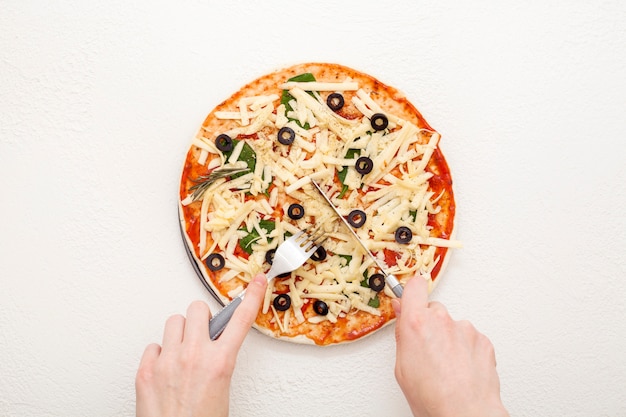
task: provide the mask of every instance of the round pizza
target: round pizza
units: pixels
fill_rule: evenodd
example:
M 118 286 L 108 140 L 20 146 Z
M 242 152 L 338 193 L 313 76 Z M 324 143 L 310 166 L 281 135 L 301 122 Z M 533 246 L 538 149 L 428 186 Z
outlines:
M 271 280 L 254 327 L 273 337 L 301 343 L 327 345 L 354 341 L 374 332 L 395 320 L 391 302 L 394 294 L 385 283 L 385 274 L 393 274 L 402 284 L 415 275 L 428 279 L 431 290 L 438 281 L 451 249 L 461 244 L 453 238 L 455 207 L 450 170 L 439 147 L 440 136 L 401 92 L 366 74 L 341 65 L 324 63 L 305 63 L 276 71 L 250 82 L 211 111 L 193 139 L 184 164 L 179 193 L 179 213 L 184 238 L 204 282 L 223 304 L 240 294 L 256 274 L 269 271 L 277 246 L 299 230 L 322 230 L 326 240 L 300 268 Z M 311 182 L 316 182 L 377 260 L 368 255 Z

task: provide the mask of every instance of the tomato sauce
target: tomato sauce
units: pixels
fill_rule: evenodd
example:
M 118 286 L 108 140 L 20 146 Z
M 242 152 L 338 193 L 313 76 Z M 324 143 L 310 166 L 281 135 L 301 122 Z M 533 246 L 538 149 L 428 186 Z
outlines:
M 389 267 L 397 265 L 397 260 L 402 256 L 398 253 L 389 249 L 383 249 L 384 257 L 385 262 Z
M 318 345 L 325 345 L 348 340 L 355 340 L 384 326 L 393 316 L 389 298 L 383 294 L 379 296 L 381 316 L 373 316 L 363 312 L 351 311 L 348 316 L 338 318 L 337 323 L 325 322 L 312 326 L 306 319 L 314 315 L 311 302 L 305 303 L 301 309 L 306 320 L 298 325 L 292 316 L 290 327 L 281 332 L 271 311 L 258 316 L 257 323 L 279 335 L 295 336 L 304 334 Z M 426 170 L 434 175 L 429 181 L 429 188 L 437 197 L 444 192 L 440 200 L 441 205 L 447 208 L 447 212 L 428 216 L 428 225 L 433 228 L 432 236 L 449 238 L 452 230 L 455 211 L 451 176 L 443 154 L 437 146 L 433 152 Z M 200 202 L 181 208 L 187 222 L 186 231 L 193 244 L 194 251 L 198 251 L 197 243 L 200 239 Z M 210 172 L 205 165 L 193 165 L 188 162 L 184 166 L 180 188 L 180 196 L 181 200 L 187 197 L 190 187 L 194 185 L 193 180 Z M 399 107 L 408 106 L 414 115 L 409 120 L 420 128 L 433 131 L 421 115 L 407 99 L 399 95 L 394 97 Z M 283 217 L 282 207 L 285 202 L 298 202 L 281 191 L 275 211 L 269 216 L 277 220 Z M 441 259 L 431 272 L 434 280 L 440 272 L 448 248 L 435 248 L 435 258 Z M 383 249 L 384 261 L 390 267 L 396 266 L 400 257 L 399 253 L 389 249 Z M 218 281 L 218 273 L 205 269 L 213 284 L 223 294 L 232 289 Z M 358 118 L 361 114 L 347 105 L 337 114 L 348 119 Z M 279 279 L 275 282 L 276 294 L 290 292 L 286 280 Z M 233 254 L 243 259 L 249 259 L 250 255 L 237 245 Z M 238 135 L 238 139 L 258 140 L 259 136 L 255 133 L 250 135 Z M 390 88 L 376 81 L 373 85 L 374 96 L 379 88 L 385 90 Z M 396 167 L 391 171 L 392 175 L 400 176 L 400 171 L 405 167 Z M 341 191 L 341 183 L 335 169 L 335 182 Z M 362 189 L 358 189 L 358 202 L 366 194 Z M 345 96 L 347 104 L 354 93 L 346 91 Z M 228 103 L 234 103 L 240 98 L 242 93 L 238 93 Z M 259 90 L 262 85 L 260 81 L 251 85 Z M 187 161 L 194 160 L 196 155 L 188 154 Z M 248 195 L 245 200 L 260 198 Z M 268 195 L 275 186 L 270 184 Z M 382 179 L 380 183 L 389 184 Z M 205 126 L 209 126 L 208 117 Z

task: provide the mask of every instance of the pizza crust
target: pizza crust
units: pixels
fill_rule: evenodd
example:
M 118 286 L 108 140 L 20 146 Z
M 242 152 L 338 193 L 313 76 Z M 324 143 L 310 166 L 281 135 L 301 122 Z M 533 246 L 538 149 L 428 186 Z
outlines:
M 218 272 L 210 271 L 204 262 L 210 250 L 223 251 L 224 249 L 211 240 L 212 234 L 208 232 L 203 246 L 200 230 L 202 207 L 201 201 L 190 203 L 190 190 L 198 177 L 227 162 L 227 158 L 220 152 L 215 150 L 214 140 L 221 133 L 226 132 L 242 141 L 254 146 L 259 163 L 266 163 L 262 159 L 276 150 L 276 145 L 269 139 L 276 134 L 279 117 L 281 88 L 276 88 L 292 77 L 305 73 L 313 73 L 316 80 L 340 83 L 346 81 L 357 81 L 360 91 L 342 91 L 347 105 L 337 112 L 340 127 L 318 127 L 325 123 L 322 115 L 315 114 L 308 119 L 319 124 L 308 131 L 294 127 L 298 134 L 297 140 L 302 147 L 301 152 L 309 152 L 308 156 L 319 150 L 320 132 L 324 129 L 337 140 L 364 119 L 363 111 L 371 113 L 375 109 L 359 106 L 357 102 L 371 101 L 382 109 L 390 121 L 389 135 L 393 133 L 400 137 L 399 130 L 413 126 L 418 142 L 410 142 L 405 152 L 422 152 L 421 157 L 431 152 L 424 172 L 433 176 L 428 181 L 428 190 L 432 191 L 439 211 L 428 215 L 429 225 L 432 229 L 428 238 L 422 237 L 424 244 L 414 245 L 421 254 L 423 248 L 434 248 L 433 262 L 439 257 L 434 266 L 426 275 L 431 280 L 430 291 L 437 284 L 448 261 L 451 250 L 447 247 L 434 247 L 428 239 L 434 238 L 439 245 L 444 241 L 452 242 L 451 247 L 459 245 L 453 240 L 455 209 L 450 172 L 438 145 L 428 151 L 429 141 L 436 142 L 440 136 L 427 123 L 421 115 L 402 93 L 363 73 L 336 64 L 311 63 L 298 65 L 271 73 L 248 84 L 215 108 L 206 118 L 186 157 L 181 180 L 179 212 L 185 240 L 201 273 L 203 282 L 217 294 L 220 302 L 226 303 L 237 293 L 242 290 L 256 272 L 266 271 L 269 267 L 255 251 L 249 256 L 242 252 L 241 241 L 236 249 L 239 258 L 250 256 L 250 272 L 225 280 L 226 271 Z M 309 323 L 303 316 L 310 317 L 311 306 L 303 305 L 301 315 L 297 320 L 293 317 L 282 324 L 276 323 L 284 317 L 268 308 L 266 299 L 265 313 L 260 313 L 254 328 L 272 337 L 293 342 L 323 345 L 349 342 L 360 339 L 393 322 L 395 318 L 390 303 L 393 294 L 386 289 L 375 296 L 379 303 L 377 319 L 371 314 L 372 309 L 362 304 L 360 309 L 353 306 L 349 311 L 335 317 L 336 322 Z M 324 222 L 328 235 L 341 236 L 339 219 L 332 220 L 331 208 L 314 204 L 312 188 L 299 178 L 294 182 L 286 181 L 280 191 L 283 207 L 275 207 L 272 214 L 266 217 L 275 220 L 276 226 L 284 224 L 297 230 L 306 225 L 300 221 L 284 222 L 282 211 L 285 204 L 296 202 L 310 203 L 306 210 L 315 212 L 316 221 Z M 241 111 L 243 101 L 260 100 L 253 97 L 264 97 L 271 105 L 271 122 L 266 120 L 263 125 L 258 124 L 261 112 L 269 112 L 269 107 L 243 105 L 245 109 Z M 290 279 L 295 280 L 288 285 L 282 280 L 275 280 L 274 293 L 294 290 L 294 282 L 303 277 L 294 273 Z M 368 204 L 366 200 L 360 198 L 349 203 L 337 199 L 342 211 Z M 328 247 L 340 253 L 350 244 L 339 240 Z M 333 180 L 324 179 L 329 190 L 337 196 L 337 175 Z M 315 100 L 322 103 L 331 91 L 316 92 Z M 300 93 L 297 103 L 311 101 L 309 93 Z M 398 275 L 391 264 L 390 270 L 404 283 L 412 274 Z M 225 115 L 241 118 L 235 121 L 218 118 Z M 255 205 L 259 205 L 265 197 L 257 195 Z M 274 184 L 282 183 L 275 172 Z M 207 192 L 203 197 L 220 199 Z M 384 261 L 394 262 L 386 252 Z M 359 294 L 364 291 L 373 297 L 373 293 L 357 288 Z M 297 96 L 299 91 L 293 89 L 289 91 Z M 365 270 L 373 274 L 371 265 Z M 309 138 L 304 136 L 317 129 Z M 285 154 L 291 155 L 295 146 Z M 231 253 L 232 262 L 238 259 Z M 414 157 L 411 161 L 417 162 L 420 158 Z M 214 221 L 204 221 L 210 226 Z M 362 177 L 366 183 L 367 174 Z M 294 315 L 298 313 L 293 306 Z M 285 193 L 291 187 L 293 191 Z M 345 157 L 342 161 L 349 163 Z M 253 188 L 251 184 L 248 195 Z M 255 227 L 259 230 L 258 221 Z M 233 250 L 232 242 L 229 250 Z

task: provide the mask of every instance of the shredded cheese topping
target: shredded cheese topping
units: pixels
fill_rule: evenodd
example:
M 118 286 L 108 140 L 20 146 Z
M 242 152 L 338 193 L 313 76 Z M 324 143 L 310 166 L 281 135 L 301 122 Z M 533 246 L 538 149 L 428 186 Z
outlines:
M 245 166 L 240 159 L 246 144 L 256 152 L 255 169 L 233 179 L 216 181 L 205 193 L 201 202 L 199 251 L 203 260 L 214 251 L 224 255 L 226 272 L 219 277 L 222 283 L 237 279 L 247 281 L 264 268 L 265 253 L 278 247 L 285 240 L 285 233 L 294 233 L 315 223 L 321 224 L 329 238 L 324 245 L 330 256 L 323 262 L 308 261 L 288 277 L 269 284 L 262 309 L 265 314 L 271 310 L 276 325 L 284 332 L 292 321 L 318 323 L 326 320 L 333 322 L 356 311 L 362 311 L 375 316 L 381 312 L 370 302 L 376 299 L 376 292 L 361 283 L 365 275 L 370 276 L 377 271 L 371 259 L 361 251 L 327 205 L 310 184 L 310 179 L 315 179 L 325 188 L 340 213 L 347 216 L 356 207 L 366 212 L 366 223 L 355 231 L 387 270 L 404 280 L 417 273 L 427 277 L 441 260 L 435 257 L 436 247 L 457 248 L 462 245 L 456 240 L 431 237 L 428 216 L 439 212 L 437 201 L 442 196 L 429 191 L 429 179 L 434 175 L 425 170 L 440 138 L 437 133 L 421 129 L 384 108 L 353 80 L 341 82 L 286 82 L 281 85 L 294 98 L 287 104 L 276 104 L 280 98 L 277 94 L 243 97 L 231 110 L 215 112 L 215 117 L 233 124 L 226 132 L 206 131 L 210 135 L 225 133 L 233 138 L 242 137 L 228 157 L 208 138 L 195 138 L 191 144 L 201 151 L 201 163 L 211 168 Z M 320 96 L 319 91 L 357 91 L 351 102 L 362 116 L 348 120 L 331 110 Z M 320 299 L 329 305 L 329 314 L 305 318 L 301 307 Z M 278 285 L 291 296 L 291 308 L 284 312 L 277 311 L 272 303 Z M 373 161 L 373 171 L 361 176 L 355 169 L 356 158 L 349 155 L 350 150 Z M 283 127 L 292 128 L 296 138 L 290 146 L 278 145 L 276 132 Z M 373 131 L 370 119 L 377 112 L 388 117 L 389 125 L 384 131 Z M 286 215 L 289 205 L 295 201 L 304 207 L 305 217 L 293 221 Z M 397 243 L 393 233 L 401 226 L 408 227 L 414 235 L 409 243 Z M 246 242 L 251 252 L 248 258 L 238 255 L 237 246 L 241 239 L 252 234 L 257 237 Z M 395 265 L 386 265 L 384 249 L 398 253 Z M 335 172 L 347 170 L 341 190 L 334 182 Z M 231 298 L 243 289 L 239 284 L 228 291 Z M 271 228 L 266 221 L 278 219 Z M 393 297 L 392 292 L 385 288 L 386 295 Z M 188 197 L 182 204 L 192 204 Z

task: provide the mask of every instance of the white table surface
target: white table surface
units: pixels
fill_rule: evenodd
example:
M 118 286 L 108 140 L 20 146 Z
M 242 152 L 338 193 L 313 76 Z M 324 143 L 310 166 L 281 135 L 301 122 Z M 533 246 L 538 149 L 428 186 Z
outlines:
M 41 1 L 5 0 L 0 2 L 0 190 L 0 416 L 134 416 L 134 375 L 144 346 L 161 338 L 164 320 L 199 298 L 217 307 L 194 274 L 181 244 L 176 216 L 177 187 L 184 155 L 205 114 L 243 84 L 275 68 L 306 61 L 338 62 L 365 71 L 404 91 L 442 136 L 441 146 L 453 171 L 458 209 L 458 235 L 465 247 L 454 252 L 447 270 L 432 298 L 444 302 L 456 319 L 469 319 L 495 343 L 504 402 L 514 416 L 626 416 L 626 169 L 626 3 L 617 0 L 426 2 L 400 0 L 385 6 L 365 1 L 268 2 L 206 1 Z M 409 410 L 394 380 L 394 326 L 354 344 L 327 348 L 293 345 L 250 332 L 240 354 L 232 391 L 232 416 L 409 416 Z

